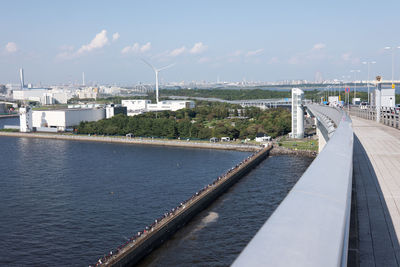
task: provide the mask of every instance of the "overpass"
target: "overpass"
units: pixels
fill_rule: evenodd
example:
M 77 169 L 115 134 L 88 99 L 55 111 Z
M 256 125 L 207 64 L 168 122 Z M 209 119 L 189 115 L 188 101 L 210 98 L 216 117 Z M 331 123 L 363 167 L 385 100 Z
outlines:
M 226 100 L 218 98 L 195 97 L 177 96 L 169 96 L 169 98 L 174 99 L 185 99 L 183 100 L 192 99 L 206 101 L 220 102 L 224 103 L 237 104 L 242 106 L 243 107 L 258 107 L 264 109 L 269 108 L 284 107 L 291 108 L 292 99 L 291 98 L 273 99 L 265 99 L 243 100 Z
M 320 138 L 326 144 L 313 162 L 279 206 L 253 238 L 231 266 L 400 266 L 400 252 L 399 241 L 400 229 L 400 131 L 384 124 L 399 128 L 399 117 L 382 112 L 382 123 L 360 118 L 361 116 L 374 118 L 368 111 L 350 110 L 350 117 L 344 110 L 307 103 L 304 108 L 316 118 Z

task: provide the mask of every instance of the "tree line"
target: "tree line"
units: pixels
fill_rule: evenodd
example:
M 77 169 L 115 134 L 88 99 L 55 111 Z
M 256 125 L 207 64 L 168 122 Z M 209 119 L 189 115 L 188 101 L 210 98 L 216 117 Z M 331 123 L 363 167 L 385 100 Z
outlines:
M 192 109 L 185 109 L 174 111 L 150 112 L 134 116 L 128 116 L 119 114 L 109 119 L 105 119 L 94 122 L 81 122 L 76 129 L 79 134 L 120 135 L 125 135 L 131 132 L 134 136 L 151 137 L 177 138 L 208 139 L 212 137 L 228 137 L 238 139 L 243 139 L 247 138 L 254 139 L 258 133 L 264 133 L 273 137 L 286 134 L 291 130 L 291 115 L 289 110 L 281 108 L 264 110 L 253 107 L 240 108 L 240 106 L 225 103 L 205 102 L 198 102 L 196 108 Z M 240 117 L 236 116 L 240 113 Z

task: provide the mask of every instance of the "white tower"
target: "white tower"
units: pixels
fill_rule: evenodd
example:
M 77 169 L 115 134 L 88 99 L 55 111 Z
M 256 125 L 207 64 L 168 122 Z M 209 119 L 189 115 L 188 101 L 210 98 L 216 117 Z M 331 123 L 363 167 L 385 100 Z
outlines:
M 20 113 L 20 132 L 31 132 L 32 130 L 32 111 L 30 107 L 28 106 L 24 107 L 21 107 L 19 111 Z
M 299 139 L 304 138 L 304 113 L 302 105 L 302 103 L 304 96 L 304 91 L 298 88 L 292 88 L 292 128 L 291 137 L 294 138 Z
M 143 63 L 144 62 L 152 68 L 155 73 L 156 83 L 156 101 L 158 104 L 159 100 L 159 84 L 158 73 L 162 70 L 164 70 L 173 66 L 175 64 L 171 64 L 167 66 L 163 67 L 159 69 L 157 69 L 152 65 L 148 62 L 146 60 L 142 59 Z
M 23 68 L 20 68 L 20 76 L 21 90 L 23 90 L 24 86 L 24 73 Z
M 82 72 L 82 85 L 85 86 L 85 74 L 86 73 Z

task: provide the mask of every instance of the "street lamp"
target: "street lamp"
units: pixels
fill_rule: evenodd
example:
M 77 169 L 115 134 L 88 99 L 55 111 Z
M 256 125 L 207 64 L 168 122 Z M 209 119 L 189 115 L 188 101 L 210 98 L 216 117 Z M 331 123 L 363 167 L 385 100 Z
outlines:
M 387 50 L 391 50 L 392 52 L 392 86 L 393 88 L 394 74 L 394 52 L 395 48 L 400 48 L 400 46 L 394 47 L 395 46 L 390 47 L 388 46 L 383 49 Z
M 351 70 L 350 72 L 354 73 L 354 98 L 356 98 L 356 75 L 357 71 L 359 73 L 362 71 L 358 70 Z
M 370 64 L 374 64 L 377 62 L 375 61 L 370 61 L 366 62 L 362 62 L 362 63 L 367 65 L 368 73 L 367 83 L 368 93 L 368 105 L 370 105 L 370 91 L 369 87 L 370 73 Z

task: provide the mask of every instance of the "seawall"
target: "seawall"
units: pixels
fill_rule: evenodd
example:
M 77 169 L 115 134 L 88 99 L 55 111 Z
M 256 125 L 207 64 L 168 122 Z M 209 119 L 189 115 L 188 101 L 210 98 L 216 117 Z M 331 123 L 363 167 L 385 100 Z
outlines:
M 164 146 L 181 147 L 192 148 L 215 149 L 227 150 L 250 151 L 256 151 L 260 149 L 260 146 L 254 145 L 235 144 L 227 143 L 218 143 L 198 142 L 194 141 L 172 140 L 168 140 L 145 138 L 112 137 L 94 136 L 88 136 L 68 134 L 35 133 L 7 132 L 0 132 L 0 136 L 16 137 L 33 138 L 52 139 L 65 140 L 80 141 L 101 142 L 114 143 L 137 144 L 143 145 Z
M 0 119 L 3 118 L 20 117 L 19 116 L 19 114 L 8 114 L 4 115 L 0 115 Z
M 201 211 L 207 207 L 240 179 L 268 156 L 272 147 L 267 147 L 256 152 L 253 157 L 244 162 L 225 176 L 218 180 L 193 198 L 181 205 L 168 216 L 163 219 L 133 241 L 129 242 L 123 247 L 118 250 L 116 254 L 107 256 L 108 258 L 99 261 L 95 266 L 131 266 L 135 264 L 154 249 L 160 245 L 196 215 Z
M 274 144 L 272 150 L 270 151 L 270 155 L 292 155 L 306 157 L 310 157 L 314 158 L 318 155 L 317 151 L 305 150 L 295 150 L 283 147 L 276 144 Z

